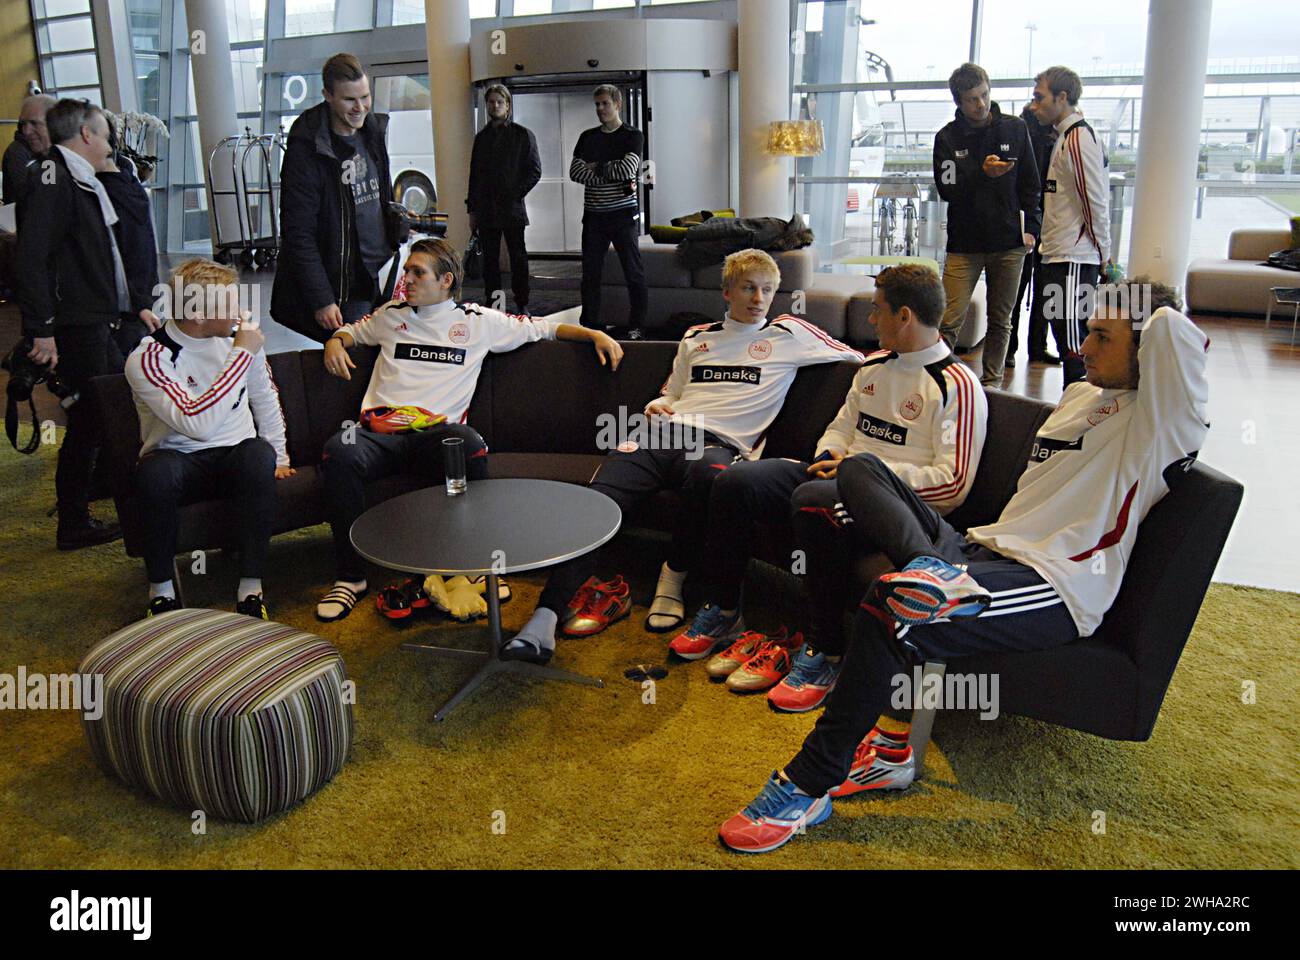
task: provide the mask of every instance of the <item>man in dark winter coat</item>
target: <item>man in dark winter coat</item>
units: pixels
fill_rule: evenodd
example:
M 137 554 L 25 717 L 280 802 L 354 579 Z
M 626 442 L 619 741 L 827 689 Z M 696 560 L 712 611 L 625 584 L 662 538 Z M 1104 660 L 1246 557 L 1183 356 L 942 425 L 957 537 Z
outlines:
M 525 245 L 525 228 L 529 222 L 524 199 L 541 178 L 541 162 L 536 140 L 532 132 L 512 120 L 512 96 L 503 84 L 491 84 L 484 94 L 489 123 L 475 136 L 472 150 L 467 201 L 471 229 L 478 231 L 483 250 L 483 277 L 487 304 L 501 309 L 493 300 L 501 288 L 500 245 L 504 235 L 510 262 L 511 280 L 516 309 L 521 313 L 526 310 L 529 299 L 528 257 Z
M 37 94 L 26 97 L 21 106 L 18 127 L 13 141 L 6 149 L 3 155 L 3 200 L 6 204 L 17 203 L 30 192 L 29 171 L 33 164 L 46 157 L 51 148 L 51 144 L 46 123 L 46 113 L 58 101 L 53 96 Z
M 372 113 L 369 81 L 356 57 L 342 52 L 331 57 L 322 68 L 324 102 L 305 111 L 292 125 L 281 170 L 280 251 L 272 293 L 271 316 L 278 322 L 322 343 L 337 329 L 366 315 L 382 295 L 377 279 L 380 268 L 392 258 L 402 239 L 401 221 L 387 206 L 394 199 L 386 143 L 387 115 Z
M 1041 181 L 1026 126 L 1019 118 L 1002 116 L 997 104 L 991 102 L 988 75 L 978 65 L 967 63 L 955 70 L 948 83 L 957 109 L 955 119 L 939 131 L 935 139 L 933 163 L 937 191 L 948 204 L 948 239 L 943 278 L 947 304 L 940 333 L 953 349 L 980 273 L 986 274 L 988 327 L 984 345 L 982 384 L 1001 385 L 1012 309 L 1025 254 L 1032 248 L 1041 225 Z
M 18 236 L 18 262 L 24 266 L 14 277 L 24 334 L 32 339 L 31 359 L 55 372 L 66 389 L 67 428 L 59 452 L 55 481 L 58 513 L 57 547 L 67 551 L 111 541 L 121 536 L 120 527 L 91 518 L 88 507 L 93 470 L 100 441 L 100 421 L 86 393 L 91 378 L 121 371 L 123 359 L 110 333 L 122 314 L 131 308 L 130 291 L 112 227 L 120 219 L 96 173 L 106 169 L 111 157 L 108 123 L 101 109 L 85 101 L 62 99 L 46 115 L 52 146 L 46 159 L 29 173 L 30 190 L 21 203 L 23 225 Z
M 1039 123 L 1031 104 L 1026 104 L 1020 115 L 1029 132 L 1041 182 L 1045 182 L 1053 144 L 1057 135 L 1054 126 Z M 1029 361 L 1059 365 L 1061 358 L 1046 351 L 1048 325 L 1041 298 L 1034 297 L 1030 307 L 1028 330 Z M 1016 301 L 1012 313 L 1006 363 L 1008 367 L 1014 366 L 1014 357 L 1018 348 L 1018 329 L 1022 304 L 1033 275 L 1041 263 L 1041 254 L 1036 248 L 1025 259 Z

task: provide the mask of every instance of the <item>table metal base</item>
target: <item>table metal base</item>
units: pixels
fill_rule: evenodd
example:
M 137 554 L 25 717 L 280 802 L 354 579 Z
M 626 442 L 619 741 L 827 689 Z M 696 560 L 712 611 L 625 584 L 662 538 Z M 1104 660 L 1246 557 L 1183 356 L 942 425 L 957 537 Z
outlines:
M 498 673 L 508 673 L 546 680 L 555 680 L 602 688 L 604 681 L 548 666 L 542 666 L 524 661 L 499 659 L 503 645 L 497 575 L 490 572 L 487 576 L 486 593 L 490 628 L 489 651 L 470 650 L 417 643 L 403 643 L 402 649 L 416 651 L 447 659 L 480 662 L 482 666 L 434 715 L 435 721 L 442 721 L 457 705 L 491 676 Z

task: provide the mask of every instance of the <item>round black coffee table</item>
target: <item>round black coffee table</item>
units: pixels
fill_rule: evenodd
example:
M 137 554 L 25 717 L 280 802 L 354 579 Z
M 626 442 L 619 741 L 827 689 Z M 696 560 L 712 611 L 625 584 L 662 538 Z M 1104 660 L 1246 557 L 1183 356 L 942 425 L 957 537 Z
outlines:
M 529 479 L 472 480 L 465 494 L 449 498 L 442 484 L 393 498 L 366 511 L 353 525 L 349 535 L 358 554 L 381 566 L 414 574 L 485 576 L 490 632 L 489 651 L 469 650 L 418 643 L 402 644 L 405 648 L 456 660 L 485 661 L 479 671 L 434 715 L 440 721 L 491 674 L 505 672 L 601 687 L 604 682 L 555 668 L 514 660 L 500 660 L 502 638 L 497 576 L 551 566 L 592 551 L 612 538 L 620 528 L 621 514 L 616 504 L 602 493 L 575 484 Z

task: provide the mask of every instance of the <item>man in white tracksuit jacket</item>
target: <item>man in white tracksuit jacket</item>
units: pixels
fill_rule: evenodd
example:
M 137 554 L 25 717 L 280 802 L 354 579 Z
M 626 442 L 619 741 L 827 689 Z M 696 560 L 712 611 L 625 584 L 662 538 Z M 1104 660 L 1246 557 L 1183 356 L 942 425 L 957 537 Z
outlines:
M 721 838 L 731 848 L 755 853 L 770 850 L 830 815 L 830 793 L 847 794 L 872 784 L 880 754 L 870 748 L 877 719 L 891 702 L 892 678 L 927 660 L 949 662 L 980 652 L 1047 650 L 1093 634 L 1117 595 L 1143 519 L 1203 445 L 1207 432 L 1206 335 L 1180 313 L 1176 293 L 1153 284 L 1149 305 L 1159 309 L 1136 331 L 1142 310 L 1103 308 L 1091 322 L 1083 347 L 1088 383 L 1072 383 L 1037 435 L 1029 463 L 1011 500 L 994 523 L 970 529 L 964 538 L 940 518 L 916 510 L 911 535 L 922 554 L 897 573 L 883 575 L 867 590 L 841 674 L 825 711 L 795 758 L 770 778 L 754 803 L 722 825 Z M 854 460 L 839 469 L 840 497 L 852 515 L 865 519 L 873 512 L 853 474 Z M 915 599 L 931 593 L 944 599 L 927 612 Z M 900 787 L 911 782 L 911 770 L 892 770 Z
M 145 510 L 145 561 L 150 584 L 149 617 L 180 609 L 173 579 L 180 505 L 199 499 L 227 496 L 239 502 L 240 583 L 237 589 L 237 612 L 267 620 L 261 579 L 277 509 L 276 480 L 292 476 L 282 409 L 262 345 L 264 339 L 254 323 L 242 322 L 232 338 L 231 329 L 239 315 L 234 269 L 198 258 L 179 266 L 173 278 L 178 295 L 168 323 L 141 341 L 126 362 L 125 374 L 133 392 L 140 423 L 142 448 L 134 485 Z
M 1039 248 L 1042 268 L 1035 280 L 1035 297 L 1039 299 L 1063 353 L 1063 386 L 1084 379 L 1084 365 L 1080 352 L 1101 271 L 1110 254 L 1108 162 L 1095 132 L 1076 107 L 1083 88 L 1077 74 L 1065 67 L 1052 67 L 1037 76 L 1032 107 L 1040 123 L 1053 125 L 1058 133 L 1043 186 L 1043 217 Z

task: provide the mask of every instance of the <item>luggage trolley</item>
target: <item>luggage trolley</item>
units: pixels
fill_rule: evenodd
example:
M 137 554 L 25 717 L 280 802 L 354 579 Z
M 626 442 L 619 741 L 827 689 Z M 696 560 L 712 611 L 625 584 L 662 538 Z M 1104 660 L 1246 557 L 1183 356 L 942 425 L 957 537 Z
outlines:
M 246 126 L 244 134 L 223 138 L 209 156 L 207 167 L 207 185 L 216 233 L 213 241 L 214 259 L 222 263 L 236 262 L 246 268 L 256 264 L 259 268 L 274 262 L 278 256 L 279 169 L 285 146 L 284 133 L 254 135 Z M 233 197 L 239 235 L 237 239 L 228 236 L 216 203 L 217 197 Z M 232 189 L 216 189 L 213 174 L 215 165 L 229 156 Z M 254 179 L 249 179 L 249 158 L 257 164 Z

